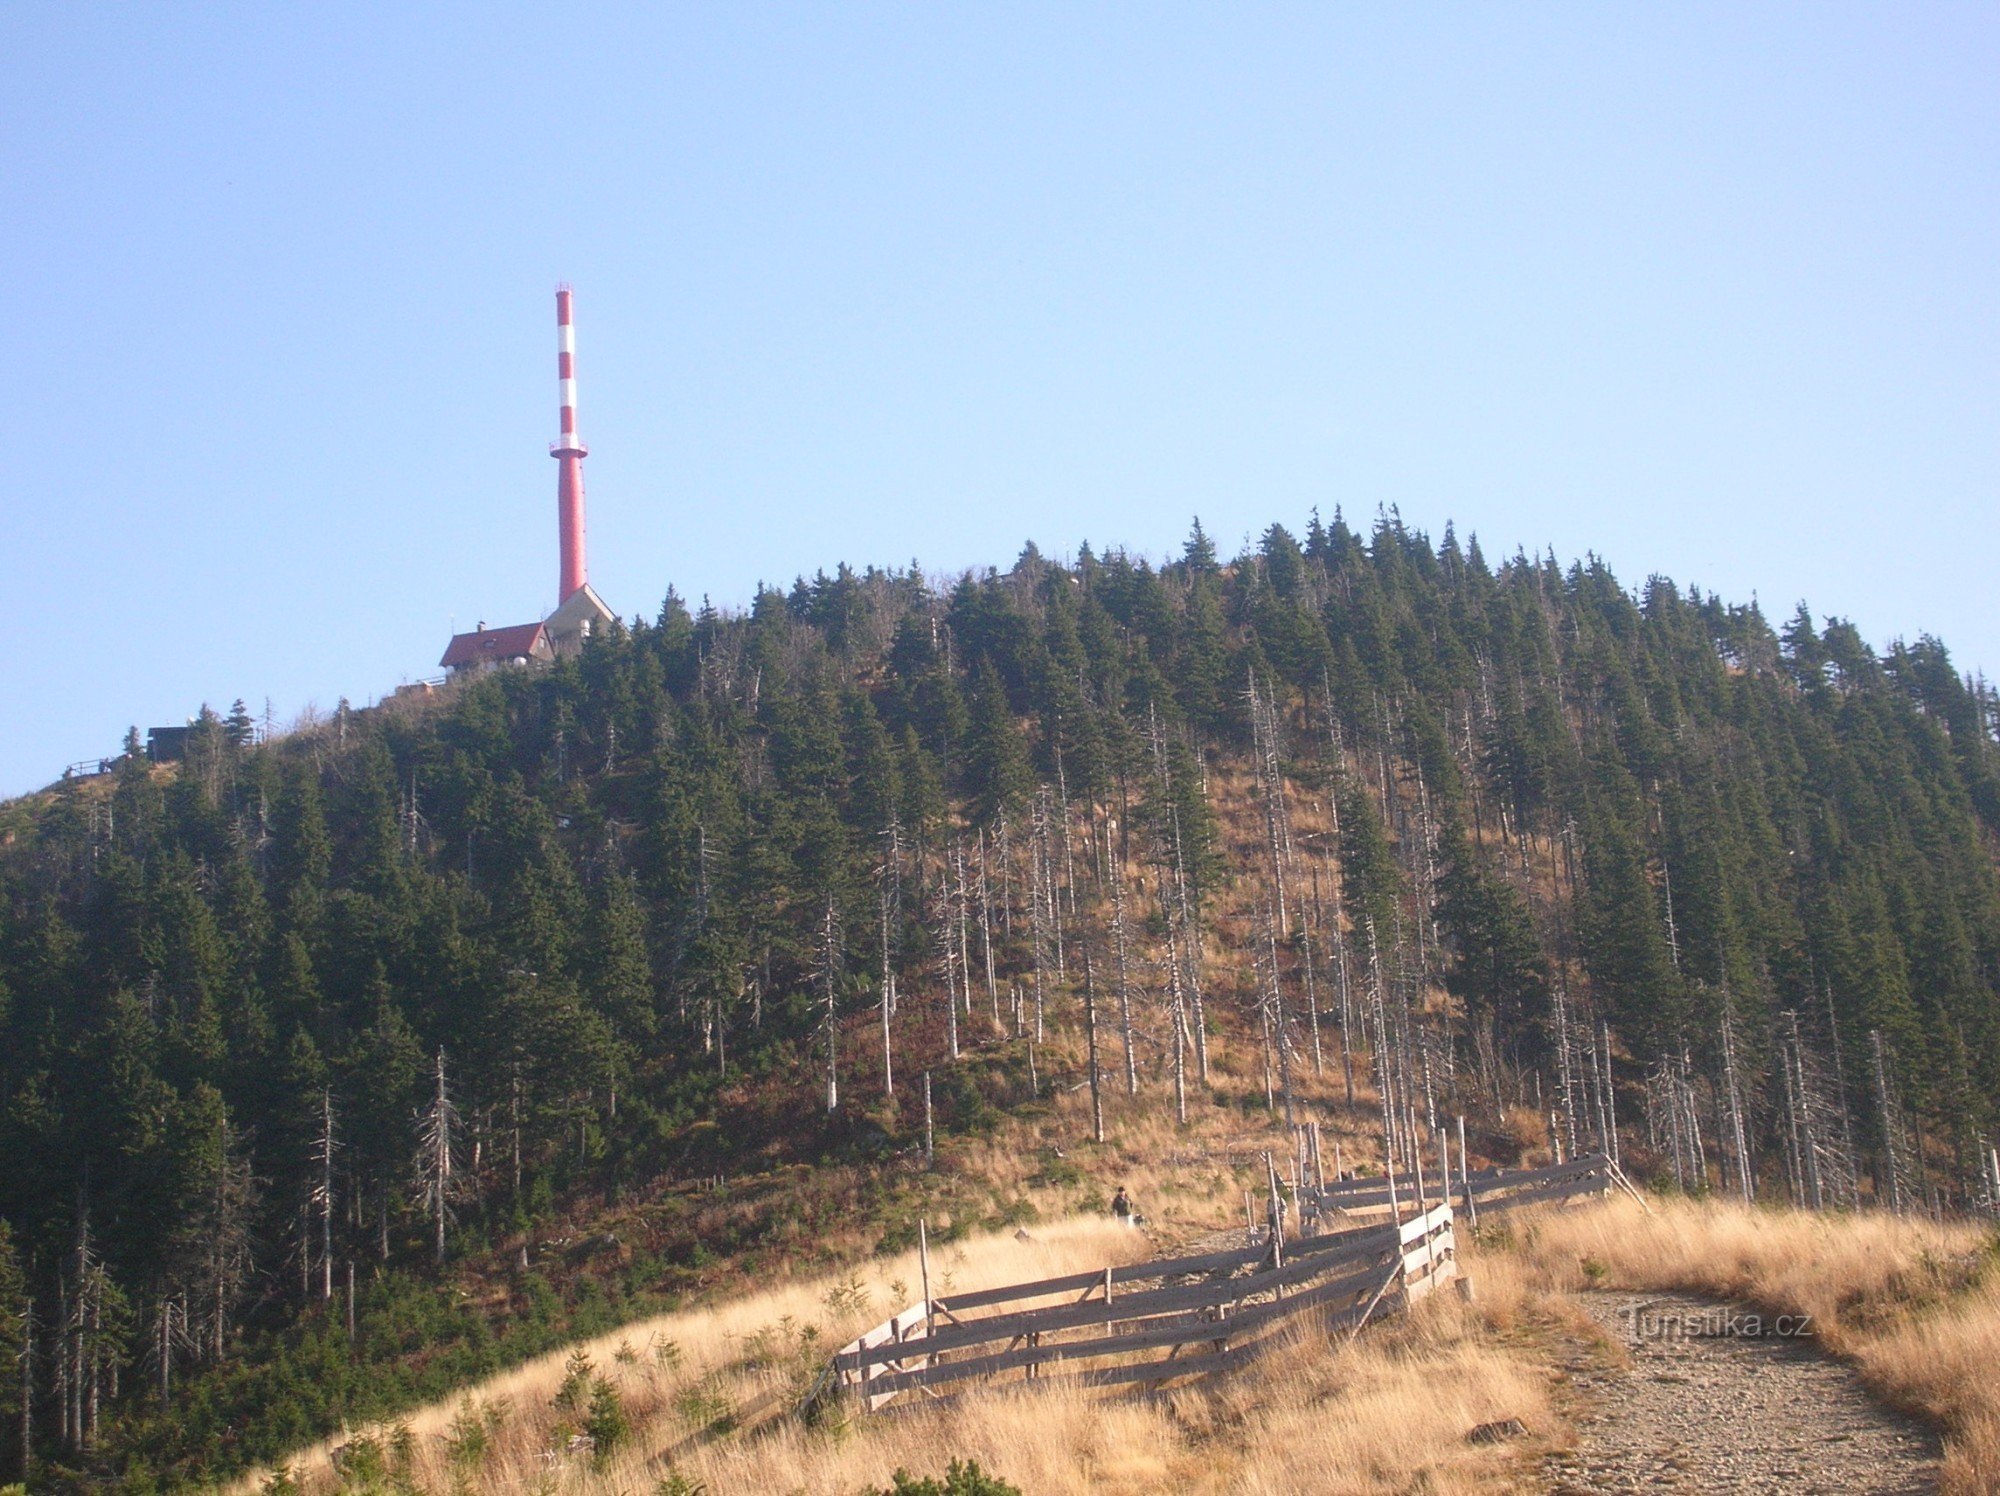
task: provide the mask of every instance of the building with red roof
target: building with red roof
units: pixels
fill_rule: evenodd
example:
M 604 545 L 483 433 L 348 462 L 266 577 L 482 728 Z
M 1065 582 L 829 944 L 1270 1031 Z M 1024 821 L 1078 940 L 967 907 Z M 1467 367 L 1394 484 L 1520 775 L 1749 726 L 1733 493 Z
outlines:
M 531 661 L 546 662 L 554 659 L 554 649 L 544 624 L 540 622 L 490 629 L 482 622 L 474 632 L 457 634 L 452 637 L 440 663 L 453 674 L 480 671 L 504 665 L 525 665 Z

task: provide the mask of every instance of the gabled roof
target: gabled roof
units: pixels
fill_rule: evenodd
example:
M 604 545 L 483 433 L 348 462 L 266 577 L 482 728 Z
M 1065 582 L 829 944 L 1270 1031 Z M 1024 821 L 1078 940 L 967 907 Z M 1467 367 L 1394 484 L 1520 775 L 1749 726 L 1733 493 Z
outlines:
M 485 661 L 499 662 L 518 658 L 533 658 L 543 643 L 544 624 L 537 622 L 458 634 L 453 636 L 440 662 L 441 667 L 453 668 Z
M 576 632 L 582 623 L 587 622 L 595 629 L 611 622 L 616 616 L 589 584 L 585 583 L 567 599 L 544 621 L 553 634 L 562 635 Z

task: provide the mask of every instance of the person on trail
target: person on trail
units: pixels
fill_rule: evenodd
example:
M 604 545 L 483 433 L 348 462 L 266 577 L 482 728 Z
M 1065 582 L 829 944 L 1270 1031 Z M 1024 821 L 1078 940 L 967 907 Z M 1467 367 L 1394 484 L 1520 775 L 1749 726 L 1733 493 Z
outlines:
M 1121 1183 L 1116 1191 L 1111 1202 L 1111 1212 L 1117 1219 L 1129 1223 L 1133 1215 L 1133 1206 L 1125 1188 Z

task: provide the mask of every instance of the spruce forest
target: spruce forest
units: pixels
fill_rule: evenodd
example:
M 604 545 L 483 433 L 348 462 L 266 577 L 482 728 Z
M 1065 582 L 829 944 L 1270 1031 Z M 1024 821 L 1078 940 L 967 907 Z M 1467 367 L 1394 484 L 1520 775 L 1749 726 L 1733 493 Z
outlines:
M 132 739 L 116 766 L 0 809 L 0 1474 L 150 1488 L 215 1477 L 659 1303 L 744 1242 L 701 1238 L 594 1273 L 560 1273 L 528 1243 L 606 1203 L 774 1163 L 845 1171 L 864 1210 L 932 1126 L 965 1129 L 1061 1071 L 1179 1118 L 1218 1104 L 1211 1040 L 1248 1054 L 1256 1107 L 1298 1122 L 1308 1074 L 1371 1119 L 1378 1166 L 1415 1159 L 1439 1119 L 1464 1115 L 1479 1136 L 1523 1116 L 1549 1151 L 1607 1150 L 1664 1188 L 1918 1212 L 1991 1206 L 2000 1054 L 2000 702 L 1930 638 L 1878 652 L 1838 619 L 1783 621 L 1655 578 L 1633 593 L 1600 565 L 1518 555 L 1496 567 L 1448 529 L 1439 543 L 1385 513 L 1366 534 L 1318 518 L 1223 561 L 1197 524 L 1179 559 L 1157 566 L 1117 551 L 950 578 L 844 566 L 725 614 L 677 598 L 551 667 L 497 671 L 260 739 L 246 711 L 201 713 L 182 764 L 150 767 Z

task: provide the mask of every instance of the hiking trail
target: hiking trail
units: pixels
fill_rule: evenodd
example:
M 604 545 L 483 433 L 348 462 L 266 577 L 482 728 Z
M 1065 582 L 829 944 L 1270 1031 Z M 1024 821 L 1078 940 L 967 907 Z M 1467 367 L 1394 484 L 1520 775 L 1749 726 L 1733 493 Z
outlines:
M 1938 1438 L 1920 1422 L 1882 1406 L 1869 1395 L 1852 1369 L 1829 1357 L 1791 1321 L 1684 1293 L 1605 1291 L 1577 1295 L 1608 1341 L 1608 1348 L 1574 1339 L 1563 1367 L 1575 1398 L 1576 1448 L 1547 1455 L 1543 1469 L 1553 1496 L 1632 1491 L 1785 1493 L 1789 1496 L 1898 1496 L 1935 1491 L 1939 1456 Z

